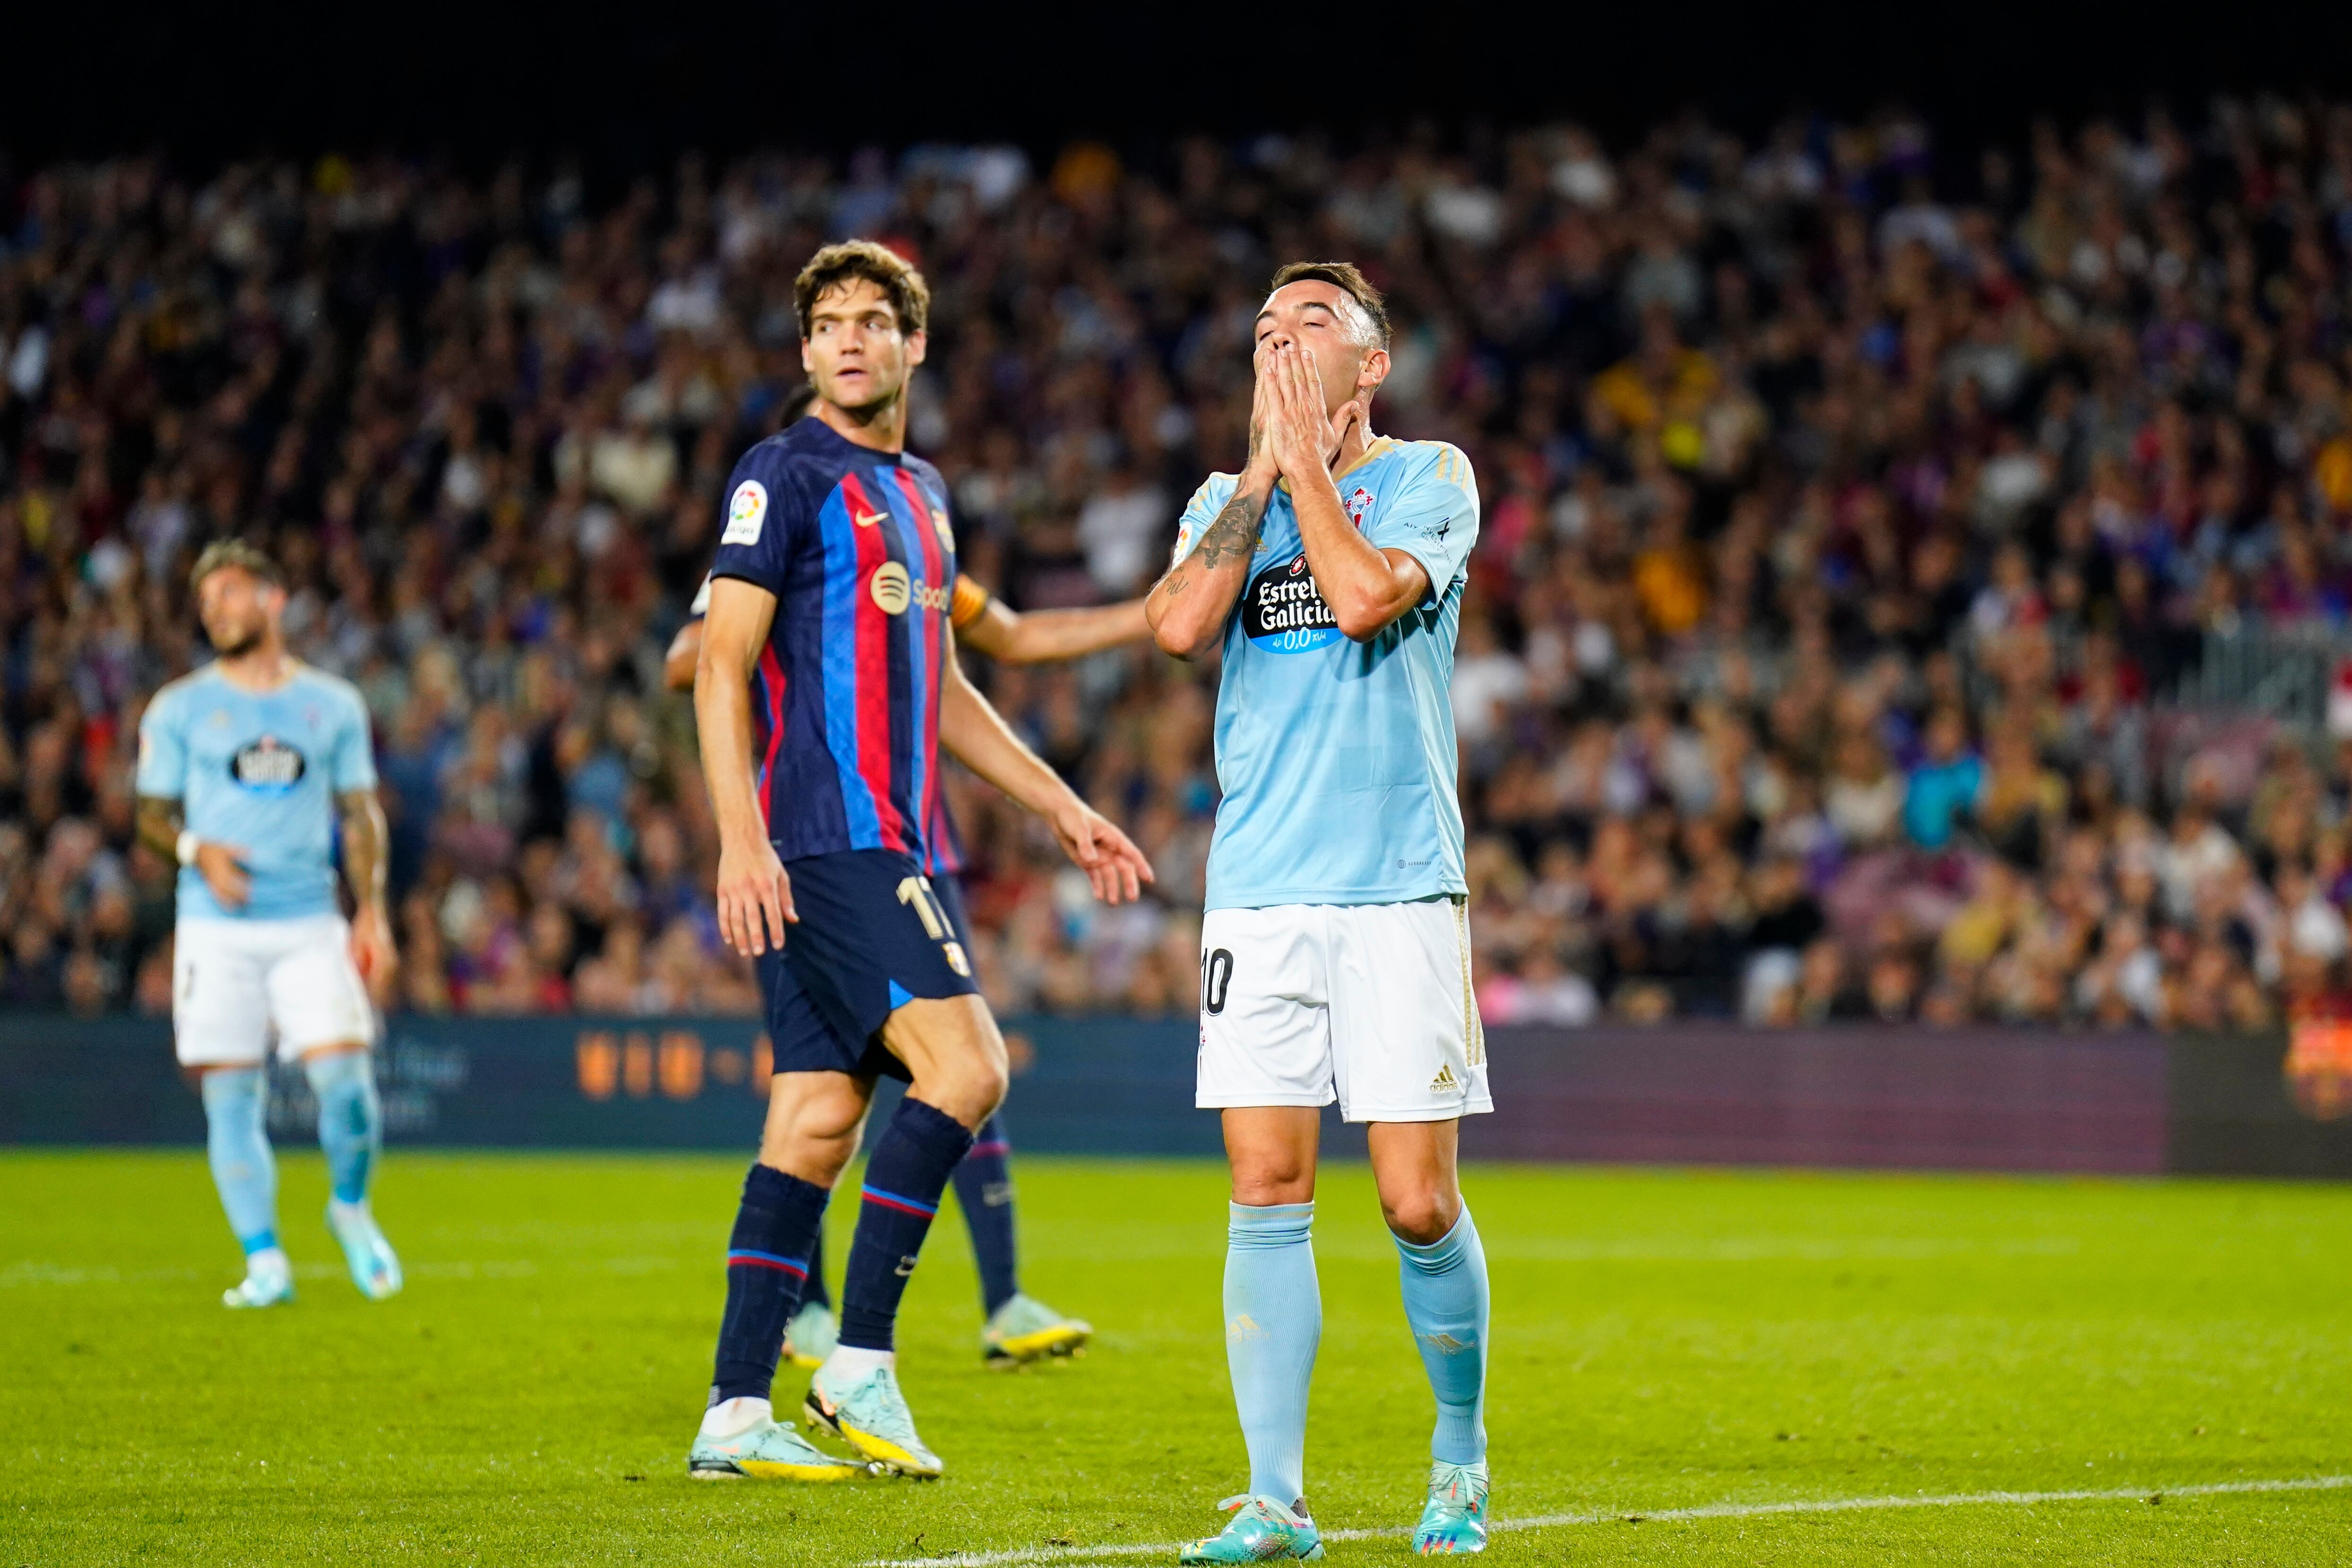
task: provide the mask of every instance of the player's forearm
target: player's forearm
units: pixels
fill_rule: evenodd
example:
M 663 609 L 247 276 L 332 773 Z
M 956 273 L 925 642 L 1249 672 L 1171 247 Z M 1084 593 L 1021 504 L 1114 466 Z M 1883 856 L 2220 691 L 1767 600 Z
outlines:
M 1009 663 L 1026 664 L 1073 659 L 1142 639 L 1152 633 L 1142 599 L 1110 606 L 1025 612 L 1013 617 L 1011 635 L 994 655 Z
M 181 800 L 142 795 L 138 801 L 136 825 L 139 841 L 152 851 L 168 861 L 176 861 L 179 837 L 184 825 L 184 808 Z
M 1030 811 L 1047 816 L 1072 796 L 1070 787 L 1016 736 L 997 711 L 950 661 L 944 678 L 940 723 L 940 744 L 975 773 Z
M 345 873 L 358 905 L 382 913 L 386 911 L 388 868 L 388 823 L 374 789 L 349 791 L 339 798 Z
M 703 771 L 717 826 L 723 840 L 765 839 L 766 831 L 753 785 L 751 699 L 748 683 L 739 674 L 731 677 L 726 670 L 715 668 L 707 643 L 694 685 L 694 699 Z
M 1146 618 L 1160 648 L 1187 660 L 1206 652 L 1220 640 L 1246 580 L 1263 517 L 1271 496 L 1272 484 L 1245 474 L 1244 482 L 1188 555 L 1163 576 L 1145 600 Z
M 688 622 L 677 632 L 665 655 L 664 678 L 666 688 L 676 692 L 690 692 L 695 686 L 702 638 L 702 621 L 696 620 Z
M 1292 499 L 1309 572 L 1344 636 L 1360 642 L 1376 635 L 1418 600 L 1418 584 L 1408 580 L 1386 553 L 1365 538 L 1348 515 L 1329 475 L 1316 471 L 1293 483 Z

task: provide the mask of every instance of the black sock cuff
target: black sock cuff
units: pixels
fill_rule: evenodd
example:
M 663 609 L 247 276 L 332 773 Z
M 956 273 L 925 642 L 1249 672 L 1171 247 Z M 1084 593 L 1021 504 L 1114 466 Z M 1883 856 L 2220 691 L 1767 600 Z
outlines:
M 891 1120 L 891 1130 L 907 1138 L 917 1149 L 937 1162 L 943 1175 L 963 1158 L 974 1143 L 974 1134 L 944 1112 L 910 1097 L 902 1099 Z
M 746 1176 L 742 1191 L 743 1204 L 765 1209 L 787 1212 L 813 1206 L 821 1213 L 830 1197 L 827 1190 L 764 1164 L 754 1163 Z

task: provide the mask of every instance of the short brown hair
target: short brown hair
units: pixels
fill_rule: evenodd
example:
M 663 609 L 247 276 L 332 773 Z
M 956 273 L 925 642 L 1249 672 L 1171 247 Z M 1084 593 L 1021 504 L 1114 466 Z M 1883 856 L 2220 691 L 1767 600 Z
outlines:
M 245 571 L 258 580 L 282 589 L 285 585 L 284 575 L 274 560 L 257 547 L 235 537 L 213 540 L 199 555 L 189 578 L 191 592 L 199 591 L 205 579 L 219 570 L 234 568 Z
M 872 282 L 891 303 L 902 334 L 910 335 L 926 329 L 930 295 L 921 273 L 908 261 L 880 244 L 868 240 L 851 240 L 821 248 L 798 274 L 794 286 L 794 307 L 803 339 L 809 337 L 814 304 L 827 292 L 859 280 Z
M 1363 310 L 1373 329 L 1375 348 L 1388 349 L 1391 334 L 1382 295 L 1352 263 L 1336 261 L 1289 263 L 1274 275 L 1269 292 L 1276 291 L 1291 283 L 1308 280 L 1327 282 L 1349 296 Z

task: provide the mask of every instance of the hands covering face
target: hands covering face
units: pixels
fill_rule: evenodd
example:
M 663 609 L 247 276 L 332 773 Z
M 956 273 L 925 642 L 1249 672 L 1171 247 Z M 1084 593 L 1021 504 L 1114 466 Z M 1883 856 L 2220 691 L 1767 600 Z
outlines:
M 1327 472 L 1346 439 L 1350 427 L 1363 423 L 1366 412 L 1360 395 L 1326 414 L 1324 390 L 1312 350 L 1301 344 L 1268 339 L 1259 349 L 1253 418 L 1263 433 L 1265 451 L 1280 475 L 1296 479 L 1311 471 Z

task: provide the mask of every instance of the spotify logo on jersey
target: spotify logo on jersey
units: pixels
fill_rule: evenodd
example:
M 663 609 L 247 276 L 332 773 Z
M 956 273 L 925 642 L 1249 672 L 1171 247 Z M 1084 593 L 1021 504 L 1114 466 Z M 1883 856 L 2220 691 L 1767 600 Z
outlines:
M 882 562 L 869 579 L 869 593 L 875 604 L 887 614 L 895 616 L 903 612 L 912 604 L 934 612 L 947 610 L 951 595 L 950 591 L 912 582 L 905 565 L 894 560 Z
M 305 775 L 307 765 L 303 753 L 268 734 L 236 751 L 229 760 L 231 778 L 247 789 L 268 794 L 278 794 L 290 790 Z

